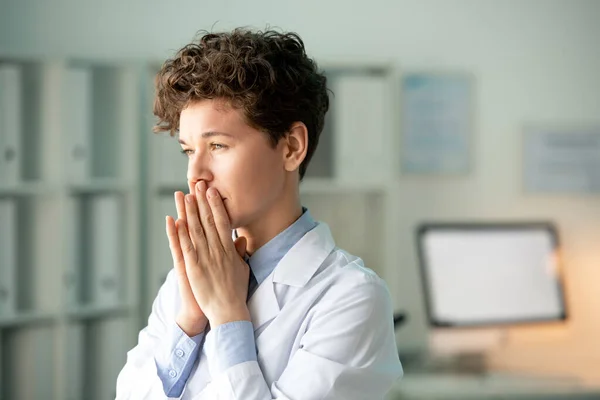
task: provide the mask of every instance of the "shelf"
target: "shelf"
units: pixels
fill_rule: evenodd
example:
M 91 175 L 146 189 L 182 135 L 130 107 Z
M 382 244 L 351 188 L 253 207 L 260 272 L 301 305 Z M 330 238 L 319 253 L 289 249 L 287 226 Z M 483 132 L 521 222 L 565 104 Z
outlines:
M 300 183 L 300 193 L 304 194 L 355 193 L 382 193 L 386 191 L 388 187 L 385 184 L 369 182 L 347 182 L 341 181 L 331 178 L 305 178 L 303 182 Z
M 74 319 L 91 319 L 110 316 L 110 317 L 117 316 L 126 315 L 132 311 L 134 307 L 127 305 L 116 305 L 112 306 L 96 305 L 81 305 L 76 308 L 68 310 L 67 314 L 69 318 Z
M 109 178 L 95 178 L 88 182 L 80 183 L 72 183 L 68 185 L 69 191 L 74 194 L 87 194 L 113 192 L 123 192 L 131 190 L 137 190 L 137 185 L 132 182 Z
M 382 183 L 364 182 L 347 182 L 341 181 L 331 178 L 305 178 L 300 184 L 300 190 L 301 194 L 307 194 L 350 193 L 382 193 L 386 191 L 388 186 Z M 175 183 L 171 184 L 164 184 L 156 185 L 154 191 L 159 195 L 171 195 L 176 191 L 182 191 L 187 194 L 188 190 L 185 183 L 180 185 Z
M 23 183 L 7 185 L 5 184 L 0 184 L 0 197 L 15 196 L 25 196 L 48 195 L 57 194 L 61 189 L 55 185 L 33 182 L 23 182 Z
M 138 188 L 136 184 L 132 182 L 108 178 L 99 178 L 83 183 L 76 183 L 68 184 L 68 191 L 74 194 L 88 194 L 110 192 L 123 192 L 137 190 Z M 53 195 L 61 192 L 61 186 L 44 183 L 34 183 L 24 182 L 24 183 L 8 185 L 4 184 L 0 184 L 0 197 L 15 196 L 28 196 Z
M 154 192 L 160 196 L 168 195 L 172 195 L 176 191 L 181 191 L 187 194 L 189 191 L 189 189 L 186 182 L 180 184 L 174 183 L 171 184 L 163 183 L 155 186 Z
M 0 117 L 3 129 L 0 136 L 0 290 L 0 398 L 86 399 L 95 400 L 114 398 L 114 382 L 125 361 L 126 352 L 134 346 L 141 319 L 140 304 L 142 275 L 141 248 L 144 230 L 139 211 L 145 207 L 140 191 L 144 188 L 144 171 L 140 170 L 142 153 L 139 149 L 142 131 L 140 66 L 135 63 L 36 58 L 31 60 L 0 60 Z M 85 341 L 74 340 L 71 333 L 82 330 Z
M 346 57 L 331 59 L 325 57 L 317 60 L 319 67 L 327 72 L 332 71 L 340 71 L 346 74 L 354 72 L 363 74 L 367 71 L 375 71 L 379 73 L 384 73 L 392 69 L 394 65 L 393 60 L 386 58 L 381 58 L 377 59 L 369 58 L 368 59 L 361 57 L 357 58 L 350 57 Z
M 44 325 L 51 324 L 55 322 L 58 316 L 56 313 L 30 311 L 22 312 L 12 315 L 0 316 L 0 328 L 12 327 L 28 325 Z

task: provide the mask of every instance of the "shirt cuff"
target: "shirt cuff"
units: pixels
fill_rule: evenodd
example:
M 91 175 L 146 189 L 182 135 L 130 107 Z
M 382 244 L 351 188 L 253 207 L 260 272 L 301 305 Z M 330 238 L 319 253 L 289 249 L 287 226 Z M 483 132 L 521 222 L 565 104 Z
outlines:
M 173 324 L 168 335 L 154 357 L 158 375 L 163 385 L 163 389 L 166 396 L 171 397 L 177 397 L 181 396 L 186 384 L 201 347 L 205 334 L 204 332 L 190 338 L 175 322 Z
M 257 361 L 256 349 L 253 325 L 251 321 L 234 321 L 219 326 L 208 333 L 206 342 L 212 345 L 204 347 L 210 370 L 212 375 L 219 374 L 231 367 L 241 363 L 252 361 Z

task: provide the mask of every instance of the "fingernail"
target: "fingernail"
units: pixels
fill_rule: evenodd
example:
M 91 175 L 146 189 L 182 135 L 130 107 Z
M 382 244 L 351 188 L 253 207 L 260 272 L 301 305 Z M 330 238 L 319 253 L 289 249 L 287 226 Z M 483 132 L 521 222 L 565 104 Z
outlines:
M 204 188 L 205 182 L 203 181 L 201 181 L 196 184 L 196 186 L 197 190 L 202 191 Z
M 207 191 L 207 196 L 210 200 L 215 194 L 215 189 L 213 188 L 209 188 Z
M 190 195 L 186 195 L 185 198 L 186 202 L 188 203 L 192 203 L 192 196 Z

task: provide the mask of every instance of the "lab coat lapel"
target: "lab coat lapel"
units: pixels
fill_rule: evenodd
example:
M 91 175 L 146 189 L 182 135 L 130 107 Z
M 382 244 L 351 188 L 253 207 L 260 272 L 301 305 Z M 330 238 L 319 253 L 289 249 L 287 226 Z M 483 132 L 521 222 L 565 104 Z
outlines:
M 281 260 L 273 271 L 258 287 L 249 300 L 248 305 L 253 325 L 255 331 L 278 315 L 280 311 L 280 306 L 275 291 L 275 284 L 283 284 L 296 287 L 304 287 L 334 248 L 335 244 L 328 226 L 324 223 L 320 222 L 315 228 L 305 234 L 288 252 Z
M 248 307 L 252 320 L 253 326 L 255 331 L 263 325 L 276 317 L 280 310 L 277 298 L 275 294 L 273 282 L 273 274 L 270 274 L 257 288 L 251 297 L 248 303 Z

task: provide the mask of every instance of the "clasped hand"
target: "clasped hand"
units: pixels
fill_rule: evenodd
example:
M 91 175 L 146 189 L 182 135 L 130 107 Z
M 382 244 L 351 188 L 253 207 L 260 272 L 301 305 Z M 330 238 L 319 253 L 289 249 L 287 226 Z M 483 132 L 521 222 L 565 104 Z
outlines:
M 246 303 L 249 277 L 249 267 L 242 257 L 245 253 L 246 241 L 243 236 L 233 242 L 230 221 L 222 199 L 216 188 L 207 189 L 205 181 L 199 181 L 195 187 L 190 187 L 190 194 L 184 196 L 182 192 L 175 193 L 178 216 L 177 222 L 171 217 L 166 218 L 167 232 L 169 243 L 179 287 L 182 306 L 177 316 L 177 324 L 191 337 L 204 331 L 208 322 L 212 329 L 225 323 L 242 320 L 251 320 Z

